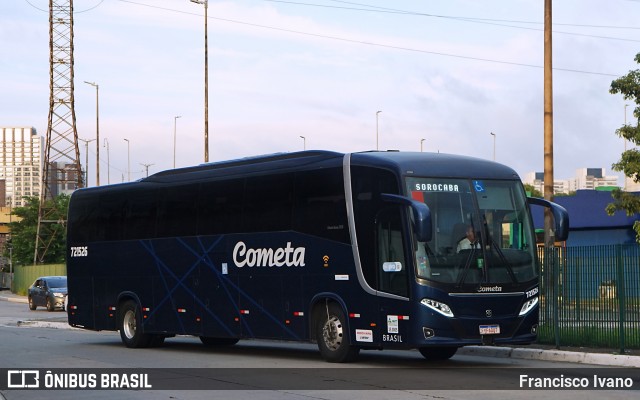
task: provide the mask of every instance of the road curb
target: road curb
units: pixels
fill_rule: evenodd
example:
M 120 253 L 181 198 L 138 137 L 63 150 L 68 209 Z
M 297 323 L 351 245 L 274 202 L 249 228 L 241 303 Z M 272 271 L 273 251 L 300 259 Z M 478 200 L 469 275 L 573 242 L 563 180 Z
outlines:
M 74 329 L 81 330 L 80 328 L 76 328 L 71 326 L 66 322 L 52 321 L 28 320 L 18 321 L 17 325 L 20 327 L 26 327 L 24 326 L 33 327 L 59 329 L 73 330 Z
M 489 347 L 475 346 L 468 346 L 460 349 L 457 354 L 464 355 L 503 358 L 511 358 L 532 360 L 565 362 L 583 364 L 603 365 L 621 367 L 629 367 L 640 368 L 640 357 L 636 356 L 621 355 L 598 353 L 591 353 L 557 350 L 550 350 L 529 348 Z
M 0 296 L 0 301 L 7 301 L 11 302 L 28 304 L 28 301 L 26 297 Z

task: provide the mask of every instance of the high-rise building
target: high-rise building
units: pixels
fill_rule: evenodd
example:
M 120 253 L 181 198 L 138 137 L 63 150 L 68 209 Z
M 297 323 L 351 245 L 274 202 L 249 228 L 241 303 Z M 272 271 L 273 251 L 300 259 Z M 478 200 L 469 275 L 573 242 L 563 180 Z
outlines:
M 593 190 L 604 187 L 614 187 L 618 186 L 618 176 L 605 176 L 605 168 L 581 168 L 576 170 L 576 174 L 574 178 L 562 180 L 554 180 L 554 194 L 568 194 L 580 190 Z M 541 192 L 544 193 L 544 174 L 541 172 L 531 172 L 524 175 L 523 182 L 532 185 Z
M 0 127 L 0 180 L 5 180 L 5 192 L 4 196 L 5 204 L 12 207 L 20 207 L 25 205 L 24 197 L 40 196 L 44 154 L 44 138 L 37 135 L 36 129 L 32 127 Z
M 575 190 L 584 189 L 595 189 L 599 187 L 609 187 L 618 186 L 618 176 L 605 176 L 605 168 L 581 168 L 576 171 L 575 184 Z

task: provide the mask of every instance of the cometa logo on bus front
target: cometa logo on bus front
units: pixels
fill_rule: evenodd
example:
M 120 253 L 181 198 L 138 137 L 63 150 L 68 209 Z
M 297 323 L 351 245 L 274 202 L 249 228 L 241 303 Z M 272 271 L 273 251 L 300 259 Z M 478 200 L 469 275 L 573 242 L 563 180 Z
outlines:
M 287 242 L 286 247 L 274 249 L 270 248 L 256 248 L 258 249 L 247 248 L 246 244 L 241 241 L 234 246 L 233 255 L 233 260 L 236 266 L 240 268 L 245 266 L 252 267 L 280 267 L 284 266 L 291 267 L 291 266 L 300 267 L 305 266 L 305 247 L 299 247 L 295 248 L 291 247 L 291 242 Z

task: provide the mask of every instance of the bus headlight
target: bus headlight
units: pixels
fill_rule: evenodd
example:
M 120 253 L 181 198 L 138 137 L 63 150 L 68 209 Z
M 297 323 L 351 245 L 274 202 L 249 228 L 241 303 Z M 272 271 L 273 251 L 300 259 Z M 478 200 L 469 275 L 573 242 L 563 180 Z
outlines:
M 454 315 L 449 306 L 444 303 L 436 301 L 431 299 L 426 298 L 421 300 L 421 304 L 447 317 L 453 317 Z
M 522 316 L 526 314 L 538 304 L 538 296 L 532 298 L 525 302 L 520 311 L 519 316 Z

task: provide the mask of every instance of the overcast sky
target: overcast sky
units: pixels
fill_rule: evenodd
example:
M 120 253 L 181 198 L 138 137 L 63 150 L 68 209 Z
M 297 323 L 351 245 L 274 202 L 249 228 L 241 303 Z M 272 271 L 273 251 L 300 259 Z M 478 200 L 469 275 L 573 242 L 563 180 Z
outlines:
M 513 167 L 520 174 L 543 170 L 543 0 L 358 0 L 350 1 L 314 0 L 268 1 L 262 0 L 209 0 L 209 133 L 210 161 L 302 150 L 306 140 L 306 148 L 348 152 L 376 150 L 376 114 L 378 110 L 379 148 L 419 152 L 422 138 L 424 151 L 455 153 L 492 159 L 495 132 L 496 160 Z M 100 88 L 101 183 L 127 181 L 127 137 L 130 141 L 131 179 L 144 177 L 146 163 L 151 173 L 173 167 L 174 120 L 177 128 L 176 166 L 181 167 L 204 162 L 204 7 L 185 0 L 75 0 L 75 107 L 79 137 L 87 139 L 95 138 L 95 88 L 83 82 L 96 82 Z M 640 0 L 555 0 L 553 11 L 555 178 L 572 178 L 579 167 L 604 167 L 611 176 L 611 164 L 617 161 L 625 145 L 614 133 L 625 121 L 625 102 L 620 95 L 608 94 L 611 81 L 639 67 L 633 59 L 640 50 Z M 1 0 L 0 5 L 0 126 L 34 126 L 41 136 L 46 136 L 49 101 L 49 37 L 48 0 Z M 89 147 L 89 185 L 95 184 L 95 141 Z M 103 140 L 108 138 L 110 169 Z M 84 165 L 86 147 L 81 143 L 81 159 Z M 632 120 L 632 102 L 627 109 L 627 120 Z

